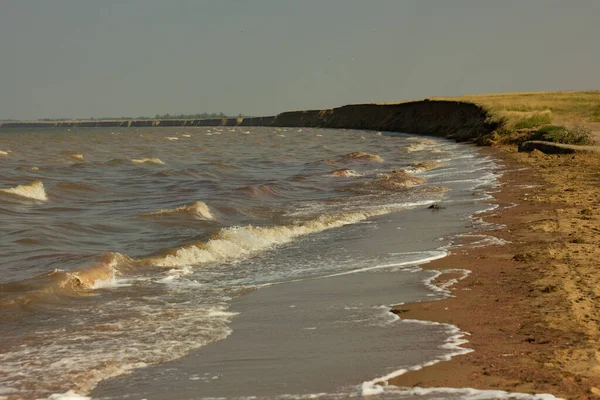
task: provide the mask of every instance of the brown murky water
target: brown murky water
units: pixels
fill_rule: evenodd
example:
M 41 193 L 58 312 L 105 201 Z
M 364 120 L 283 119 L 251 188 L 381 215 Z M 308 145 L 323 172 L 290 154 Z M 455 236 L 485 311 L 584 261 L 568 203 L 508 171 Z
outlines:
M 64 392 L 89 393 L 100 381 L 150 365 L 172 360 L 230 334 L 230 300 L 252 289 L 271 284 L 350 273 L 380 265 L 411 265 L 444 255 L 443 250 L 420 250 L 400 253 L 373 251 L 351 245 L 363 236 L 351 227 L 377 231 L 375 218 L 425 207 L 434 201 L 463 206 L 449 226 L 464 230 L 467 217 L 479 208 L 486 195 L 472 196 L 494 183 L 493 164 L 468 147 L 441 140 L 349 130 L 214 127 L 210 128 L 157 128 L 10 130 L 0 132 L 0 397 L 36 398 Z M 399 239 L 414 233 L 398 231 Z

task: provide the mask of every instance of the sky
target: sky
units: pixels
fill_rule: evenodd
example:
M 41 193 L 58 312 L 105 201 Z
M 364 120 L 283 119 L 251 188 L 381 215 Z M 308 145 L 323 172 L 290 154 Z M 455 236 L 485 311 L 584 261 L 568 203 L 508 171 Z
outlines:
M 187 113 L 223 112 L 229 115 L 271 115 L 288 110 L 329 108 L 354 103 L 391 101 L 479 93 L 600 89 L 600 50 L 600 1 L 596 0 L 413 0 L 51 0 L 0 0 L 0 119 L 68 118 L 138 116 Z

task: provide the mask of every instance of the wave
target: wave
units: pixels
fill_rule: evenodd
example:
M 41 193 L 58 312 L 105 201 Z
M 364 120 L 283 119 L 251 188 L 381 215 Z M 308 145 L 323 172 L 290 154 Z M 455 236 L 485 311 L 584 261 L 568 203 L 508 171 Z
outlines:
M 164 162 L 158 158 L 143 158 L 141 159 L 134 159 L 130 160 L 134 163 L 139 164 L 150 164 L 163 165 L 166 163 Z
M 358 177 L 363 176 L 362 174 L 356 171 L 345 168 L 341 169 L 339 169 L 332 172 L 328 175 L 334 176 L 345 177 Z
M 0 150 L 0 155 L 5 156 L 9 155 L 10 154 L 10 150 L 6 151 Z
M 424 145 L 438 145 L 439 143 L 431 139 L 425 139 L 421 137 L 410 137 L 405 139 L 407 140 L 405 141 L 414 142 Z
M 113 285 L 117 276 L 125 272 L 135 264 L 134 260 L 120 253 L 105 253 L 98 264 L 89 267 L 67 271 L 59 269 L 54 270 L 36 277 L 21 281 L 12 282 L 0 285 L 0 304 L 4 307 L 16 306 L 21 307 L 28 307 L 34 304 L 45 304 L 53 299 L 78 296 L 89 295 L 92 290 Z
M 80 161 L 84 161 L 84 158 L 82 154 L 70 154 L 69 157 L 74 160 Z
M 20 166 L 16 168 L 18 169 L 16 170 L 21 171 L 39 171 L 40 169 L 40 168 L 35 166 L 31 167 Z
M 438 161 L 421 161 L 419 162 L 414 162 L 412 163 L 410 168 L 409 168 L 411 172 L 423 172 L 442 167 L 446 165 L 444 162 Z
M 376 162 L 380 163 L 385 161 L 381 156 L 375 154 L 371 154 L 362 152 L 353 152 L 345 155 L 338 161 L 341 162 L 362 161 L 363 162 Z
M 363 182 L 346 186 L 338 190 L 343 191 L 350 191 L 360 193 L 371 193 L 385 191 L 393 191 L 404 190 L 426 182 L 426 179 L 420 177 L 416 177 L 403 170 L 394 170 L 391 172 L 378 175 L 375 179 L 367 182 Z
M 256 227 L 252 226 L 238 227 L 232 227 L 223 229 L 208 241 L 189 244 L 174 250 L 173 254 L 160 257 L 151 257 L 144 260 L 144 262 L 163 267 L 178 267 L 213 262 L 222 262 L 247 257 L 277 245 L 288 243 L 297 237 L 310 234 L 359 222 L 375 216 L 387 214 L 398 210 L 398 207 L 383 207 L 368 211 L 347 213 L 331 216 L 322 216 L 314 220 L 300 224 L 269 227 Z
M 91 185 L 80 183 L 75 183 L 65 182 L 63 183 L 59 183 L 57 186 L 62 189 L 70 190 L 85 191 L 96 191 L 96 189 Z
M 13 188 L 5 189 L 0 189 L 0 193 L 6 194 L 20 198 L 36 200 L 41 201 L 48 201 L 47 195 L 45 191 L 43 183 L 40 181 L 35 181 L 28 184 L 23 185 L 19 185 Z
M 411 144 L 406 147 L 406 151 L 410 152 L 421 151 L 425 149 L 425 145 L 421 144 Z
M 254 199 L 263 199 L 266 197 L 282 197 L 284 196 L 278 188 L 273 184 L 264 184 L 266 185 L 254 186 L 244 186 L 234 189 L 239 192 L 243 193 Z
M 212 214 L 209 207 L 205 203 L 201 201 L 195 201 L 193 203 L 175 208 L 171 209 L 167 209 L 146 213 L 140 214 L 140 216 L 149 217 L 171 216 L 176 215 L 190 216 L 192 219 L 201 220 L 215 220 L 215 218 Z

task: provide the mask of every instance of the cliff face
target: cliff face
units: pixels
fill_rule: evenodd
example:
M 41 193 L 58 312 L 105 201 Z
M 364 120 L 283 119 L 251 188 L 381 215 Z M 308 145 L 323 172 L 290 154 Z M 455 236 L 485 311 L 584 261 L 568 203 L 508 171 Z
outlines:
M 454 101 L 430 101 L 426 100 L 399 104 L 371 104 L 349 105 L 333 109 L 285 112 L 277 116 L 273 122 L 273 126 L 286 126 L 362 129 L 424 134 L 460 139 L 471 139 L 483 134 L 488 134 L 499 126 L 488 121 L 488 114 L 486 110 L 474 104 Z

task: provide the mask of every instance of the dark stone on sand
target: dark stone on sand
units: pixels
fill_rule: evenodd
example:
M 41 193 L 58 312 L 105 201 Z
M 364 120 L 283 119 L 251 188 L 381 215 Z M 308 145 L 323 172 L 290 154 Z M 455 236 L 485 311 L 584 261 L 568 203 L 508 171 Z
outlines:
M 436 210 L 440 210 L 445 208 L 445 207 L 438 205 L 440 204 L 435 203 L 431 205 L 427 208 L 429 209 Z

